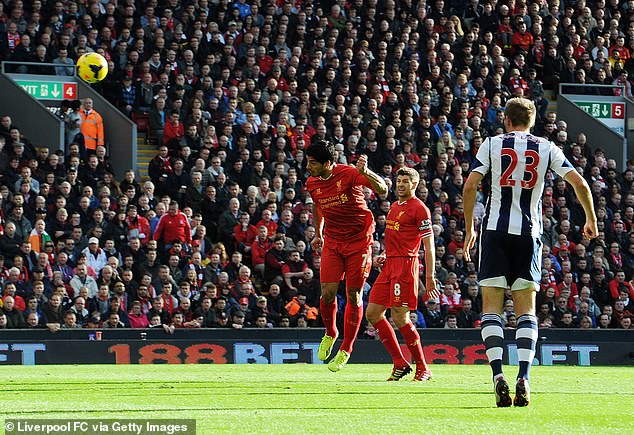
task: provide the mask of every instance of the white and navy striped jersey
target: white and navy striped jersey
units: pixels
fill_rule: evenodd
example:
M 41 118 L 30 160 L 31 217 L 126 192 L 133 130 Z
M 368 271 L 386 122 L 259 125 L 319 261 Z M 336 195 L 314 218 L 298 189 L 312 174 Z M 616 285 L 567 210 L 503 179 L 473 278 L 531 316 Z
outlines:
M 479 149 L 472 169 L 484 175 L 491 171 L 491 188 L 486 206 L 486 210 L 482 225 L 483 230 L 499 231 L 517 235 L 531 235 L 535 237 L 542 237 L 542 198 L 545 176 L 549 168 L 562 177 L 574 168 L 557 146 L 549 140 L 521 132 L 511 132 L 486 139 Z

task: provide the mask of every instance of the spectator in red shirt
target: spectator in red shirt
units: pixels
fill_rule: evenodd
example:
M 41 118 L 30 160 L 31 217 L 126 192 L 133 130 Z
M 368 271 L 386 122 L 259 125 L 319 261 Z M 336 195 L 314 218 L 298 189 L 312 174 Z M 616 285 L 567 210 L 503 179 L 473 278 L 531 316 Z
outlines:
M 510 23 L 510 15 L 505 15 L 501 17 L 499 25 L 496 32 L 497 44 L 503 49 L 504 53 L 510 53 L 512 47 L 513 31 L 512 27 Z M 504 7 L 508 9 L 505 5 Z
M 619 269 L 615 273 L 615 278 L 610 281 L 609 285 L 610 295 L 613 301 L 619 300 L 619 289 L 623 288 L 627 289 L 631 300 L 634 300 L 634 288 L 631 283 L 625 280 L 626 276 L 624 271 Z
M 128 208 L 126 221 L 128 225 L 128 240 L 133 238 L 138 237 L 144 247 L 147 243 L 150 240 L 151 234 L 150 226 L 148 221 L 145 217 L 138 215 L 138 211 L 136 205 L 130 205 Z
M 168 213 L 162 216 L 158 223 L 154 236 L 154 240 L 158 241 L 162 239 L 165 245 L 165 249 L 169 250 L 176 239 L 186 244 L 191 244 L 192 240 L 190 227 L 187 216 L 179 210 L 178 202 L 174 201 L 171 201 L 169 206 Z
M 266 53 L 266 47 L 260 45 L 257 49 L 257 62 L 260 68 L 260 70 L 264 75 L 268 75 L 268 74 L 271 69 L 273 64 L 273 58 Z
M 281 270 L 285 286 L 285 296 L 288 301 L 298 294 L 299 281 L 303 276 L 304 271 L 308 268 L 308 264 L 301 258 L 299 251 L 295 250 L 291 250 L 289 254 L 288 259 L 282 266 Z
M 528 93 L 528 87 L 527 83 L 521 76 L 519 70 L 515 68 L 511 70 L 511 77 L 509 80 L 509 87 L 511 91 L 514 96 L 526 96 Z
M 21 296 L 16 294 L 16 287 L 13 283 L 9 285 L 6 285 L 4 290 L 3 301 L 9 297 L 13 298 L 14 306 L 18 311 L 22 312 L 26 309 L 26 305 L 25 301 Z
M 459 291 L 457 291 L 453 284 L 447 283 L 443 289 L 443 293 L 440 297 L 441 306 L 443 313 L 456 313 L 461 306 L 461 295 Z
M 234 228 L 233 233 L 236 247 L 240 252 L 247 253 L 251 252 L 251 247 L 255 240 L 258 234 L 258 231 L 256 226 L 249 223 L 250 219 L 249 214 L 245 212 L 242 212 L 239 218 L 239 223 Z
M 176 149 L 177 149 L 181 139 L 183 138 L 185 133 L 183 124 L 180 121 L 180 114 L 178 110 L 172 110 L 169 122 L 166 122 L 164 128 L 163 140 L 163 144 L 167 146 L 172 152 L 173 155 Z
M 146 315 L 142 311 L 142 305 L 141 301 L 133 301 L 131 310 L 128 314 L 129 321 L 130 325 L 130 328 L 145 328 L 149 327 L 149 321 Z
M 268 230 L 266 226 L 262 225 L 258 227 L 258 233 L 256 238 L 251 245 L 251 263 L 254 271 L 259 273 L 262 277 L 264 274 L 266 253 L 272 248 L 273 244 L 268 235 Z
M 273 219 L 271 211 L 267 209 L 262 211 L 262 217 L 260 221 L 255 225 L 258 227 L 263 226 L 267 227 L 268 233 L 269 235 L 274 236 L 277 230 L 277 223 Z
M 610 57 L 614 57 L 613 56 L 614 51 L 619 53 L 619 58 L 621 61 L 625 61 L 631 57 L 631 54 L 629 50 L 625 45 L 625 40 L 624 36 L 620 36 L 616 38 L 616 43 L 609 48 L 608 52 Z
M 459 230 L 457 230 L 454 234 L 451 241 L 448 246 L 448 252 L 453 255 L 454 255 L 457 249 L 463 249 L 464 247 L 464 235 L 463 231 Z
M 559 297 L 563 289 L 566 288 L 570 290 L 570 295 L 574 298 L 578 297 L 578 291 L 576 283 L 573 280 L 573 276 L 572 272 L 565 272 L 563 275 L 563 279 L 561 283 L 559 283 L 556 289 L 556 296 Z
M 528 53 L 532 47 L 534 43 L 533 37 L 531 33 L 527 31 L 526 23 L 523 20 L 519 22 L 517 31 L 513 33 L 511 41 L 512 47 L 512 54 L 514 54 L 521 50 Z

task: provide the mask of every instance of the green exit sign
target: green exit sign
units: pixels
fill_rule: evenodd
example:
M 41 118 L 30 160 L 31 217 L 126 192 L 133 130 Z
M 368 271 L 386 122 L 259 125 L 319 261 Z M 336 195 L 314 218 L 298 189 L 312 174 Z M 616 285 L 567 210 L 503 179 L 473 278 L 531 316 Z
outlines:
M 625 109 L 624 103 L 614 103 L 575 101 L 575 104 L 587 113 L 595 118 L 614 119 L 624 119 Z
M 48 81 L 36 81 L 20 80 L 16 80 L 16 82 L 22 89 L 34 98 L 40 100 L 61 100 L 68 99 L 73 100 L 77 98 L 77 84 L 73 83 Z

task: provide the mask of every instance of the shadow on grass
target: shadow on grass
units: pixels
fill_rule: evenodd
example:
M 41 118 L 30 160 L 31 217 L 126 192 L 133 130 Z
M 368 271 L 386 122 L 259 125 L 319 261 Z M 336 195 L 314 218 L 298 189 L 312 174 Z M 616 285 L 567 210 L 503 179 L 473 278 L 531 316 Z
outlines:
M 116 415 L 131 413 L 154 412 L 182 412 L 184 413 L 193 411 L 210 412 L 216 411 L 221 412 L 233 411 L 240 412 L 245 412 L 254 411 L 263 412 L 270 411 L 259 408 L 236 407 L 189 407 L 185 408 L 161 408 L 123 409 L 117 410 Z M 68 409 L 43 410 L 23 411 L 19 413 L 4 413 L 0 412 L 0 416 L 11 419 L 21 418 L 23 416 L 59 414 L 63 414 L 67 417 L 70 418 Z M 495 406 L 484 405 L 480 406 L 457 406 L 453 405 L 439 406 L 435 403 L 428 406 L 419 405 L 405 406 L 399 406 L 399 409 L 405 410 L 430 409 L 462 409 L 466 410 L 495 408 Z M 295 411 L 299 410 L 306 411 L 341 411 L 342 407 L 308 407 L 304 406 L 292 407 L 276 407 L 273 411 Z M 393 411 L 393 406 L 377 406 L 373 407 L 363 406 L 347 406 L 345 410 L 357 410 L 361 411 L 378 410 Z M 90 410 L 82 410 L 80 415 L 89 414 L 107 414 L 111 410 L 95 409 Z

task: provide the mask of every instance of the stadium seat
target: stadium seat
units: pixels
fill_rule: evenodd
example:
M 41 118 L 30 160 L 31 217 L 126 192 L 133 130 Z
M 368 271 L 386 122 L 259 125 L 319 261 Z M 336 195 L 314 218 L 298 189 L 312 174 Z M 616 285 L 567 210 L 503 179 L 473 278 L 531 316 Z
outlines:
M 145 113 L 133 113 L 133 120 L 137 125 L 137 131 L 139 132 L 146 133 L 146 135 L 149 131 L 149 115 Z

